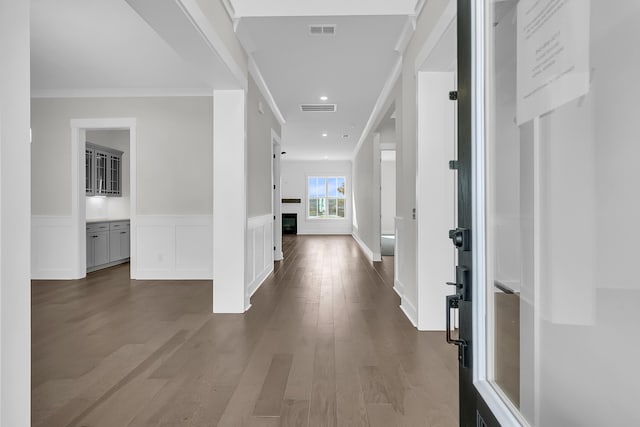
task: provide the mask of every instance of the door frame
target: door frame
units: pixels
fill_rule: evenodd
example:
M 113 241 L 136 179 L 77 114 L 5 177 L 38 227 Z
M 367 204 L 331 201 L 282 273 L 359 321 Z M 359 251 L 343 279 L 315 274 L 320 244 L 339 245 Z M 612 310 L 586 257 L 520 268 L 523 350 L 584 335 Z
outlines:
M 135 118 L 98 118 L 94 119 L 71 119 L 71 174 L 72 196 L 71 216 L 73 227 L 73 241 L 76 242 L 73 270 L 77 279 L 86 277 L 86 206 L 85 183 L 85 168 L 86 130 L 129 130 L 130 134 L 129 144 L 130 156 L 129 160 L 130 174 L 130 274 L 133 280 L 137 275 L 137 225 L 136 216 L 137 186 L 136 155 L 137 151 L 136 132 L 137 122 Z
M 281 193 L 281 137 L 271 128 L 272 154 L 271 171 L 272 183 L 272 213 L 274 218 L 273 225 L 273 243 L 274 247 L 273 258 L 274 262 L 283 260 L 282 240 L 282 216 Z
M 487 379 L 487 352 L 486 297 L 487 293 L 486 272 L 485 197 L 485 124 L 486 118 L 485 93 L 486 77 L 485 73 L 486 31 L 485 19 L 486 1 L 478 2 L 474 0 L 457 0 L 458 42 L 458 204 L 458 227 L 471 228 L 471 252 L 458 251 L 458 264 L 471 267 L 470 300 L 460 304 L 460 337 L 466 341 L 468 348 L 468 366 L 464 367 L 461 360 L 459 369 L 460 399 L 460 424 L 483 426 L 523 426 Z

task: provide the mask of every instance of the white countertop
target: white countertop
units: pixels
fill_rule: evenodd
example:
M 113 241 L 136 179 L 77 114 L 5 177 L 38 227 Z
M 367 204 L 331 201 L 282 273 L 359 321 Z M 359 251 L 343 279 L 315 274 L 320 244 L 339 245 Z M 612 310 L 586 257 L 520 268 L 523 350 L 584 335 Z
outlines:
M 129 218 L 113 219 L 109 219 L 105 218 L 103 219 L 86 219 L 86 223 L 89 224 L 95 223 L 110 222 L 129 221 L 131 220 Z

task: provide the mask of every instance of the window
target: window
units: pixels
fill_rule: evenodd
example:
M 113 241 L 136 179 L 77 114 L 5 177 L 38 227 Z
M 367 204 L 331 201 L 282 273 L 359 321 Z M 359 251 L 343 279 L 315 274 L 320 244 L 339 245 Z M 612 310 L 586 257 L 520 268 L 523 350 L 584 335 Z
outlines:
M 345 218 L 345 177 L 317 177 L 308 177 L 308 218 L 322 218 L 326 219 L 337 218 Z

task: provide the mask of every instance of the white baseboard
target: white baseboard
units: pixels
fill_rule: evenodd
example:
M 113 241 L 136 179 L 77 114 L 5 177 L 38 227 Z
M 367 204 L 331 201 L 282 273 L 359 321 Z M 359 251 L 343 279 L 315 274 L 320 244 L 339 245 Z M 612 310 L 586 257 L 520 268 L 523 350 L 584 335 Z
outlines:
M 268 267 L 257 276 L 249 285 L 247 290 L 249 297 L 253 296 L 255 293 L 265 281 L 274 270 L 273 264 L 271 264 L 270 268 Z
M 404 294 L 405 285 L 397 279 L 395 280 L 394 281 L 394 285 L 393 290 L 402 298 L 403 298 Z
M 407 299 L 403 297 L 401 301 L 400 309 L 402 310 L 408 319 L 412 324 L 416 328 L 418 324 L 417 319 L 418 318 L 417 314 L 417 310 L 414 304 L 413 304 Z
M 352 233 L 351 235 L 358 244 L 367 257 L 370 261 L 374 261 L 374 256 L 373 252 L 359 237 L 356 233 Z

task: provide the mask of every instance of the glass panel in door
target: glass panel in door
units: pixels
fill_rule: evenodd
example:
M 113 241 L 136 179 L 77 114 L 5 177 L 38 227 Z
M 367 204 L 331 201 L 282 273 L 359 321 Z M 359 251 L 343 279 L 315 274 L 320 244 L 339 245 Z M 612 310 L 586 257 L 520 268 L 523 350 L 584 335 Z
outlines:
M 97 151 L 95 153 L 95 158 L 96 166 L 95 170 L 96 178 L 96 183 L 95 194 L 106 194 L 107 190 L 107 161 L 108 155 Z
M 93 173 L 93 157 L 94 153 L 92 149 L 85 149 L 85 191 L 86 195 L 94 195 L 94 188 L 93 184 L 94 180 Z
M 640 374 L 633 361 L 640 348 L 637 338 L 640 324 L 640 276 L 634 269 L 640 258 L 640 193 L 638 189 L 640 98 L 640 2 L 636 0 L 524 0 L 516 1 L 485 2 L 487 44 L 486 227 L 487 375 L 495 390 L 524 423 L 534 426 L 640 426 L 640 412 L 636 409 L 640 391 Z
M 110 163 L 110 167 L 109 172 L 110 176 L 109 183 L 109 193 L 116 196 L 121 195 L 121 159 L 119 156 L 109 155 Z

